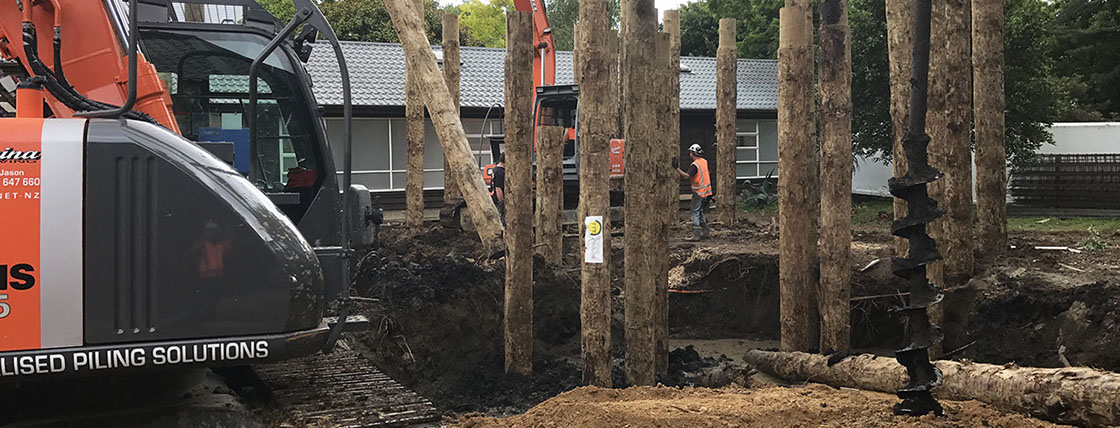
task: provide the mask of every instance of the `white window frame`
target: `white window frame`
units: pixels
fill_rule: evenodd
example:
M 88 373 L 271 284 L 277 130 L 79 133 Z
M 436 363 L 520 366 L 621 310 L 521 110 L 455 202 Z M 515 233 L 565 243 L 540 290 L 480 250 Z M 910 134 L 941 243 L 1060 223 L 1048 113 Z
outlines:
M 396 117 L 354 118 L 355 121 L 364 120 L 383 121 L 387 122 L 386 133 L 388 169 L 354 170 L 353 175 L 369 175 L 388 174 L 389 188 L 369 189 L 374 193 L 400 192 L 404 190 L 403 182 L 400 188 L 395 187 L 401 180 L 395 179 L 395 174 L 407 174 L 407 169 L 393 169 L 393 157 L 394 153 L 393 136 L 393 122 L 398 121 L 404 121 L 404 118 Z M 476 132 L 466 134 L 467 139 L 472 142 L 472 153 L 477 163 L 492 155 L 488 143 L 483 148 L 481 140 L 483 134 Z M 489 129 L 484 133 L 491 134 L 502 129 L 502 123 L 500 119 L 491 119 L 487 124 Z M 443 167 L 438 168 L 424 168 L 423 173 L 444 172 Z M 434 187 L 424 187 L 424 190 L 444 190 L 444 185 Z M 338 177 L 342 177 L 343 171 L 335 171 Z M 341 120 L 332 117 L 331 120 Z M 483 163 L 479 166 L 484 166 L 488 163 Z M 489 162 L 496 162 L 492 158 Z
M 753 131 L 739 131 L 738 123 L 736 123 L 735 145 L 736 163 L 736 179 L 749 179 L 760 178 L 758 175 L 759 155 L 759 151 L 761 143 L 759 136 L 759 129 L 758 120 L 753 120 L 754 126 Z M 755 165 L 755 175 L 751 176 L 738 176 L 738 165 L 742 165 L 751 164 Z M 755 144 L 754 147 L 740 147 L 738 143 L 740 137 L 754 137 Z M 754 150 L 754 160 L 744 160 L 739 156 L 741 150 Z
M 751 121 L 755 124 L 753 131 L 739 131 L 739 119 L 736 120 L 736 136 L 735 140 L 736 160 L 736 179 L 755 179 L 766 178 L 766 175 L 761 174 L 761 164 L 776 164 L 776 161 L 767 160 L 763 162 L 760 157 L 761 153 L 761 147 L 764 143 L 761 139 L 760 126 L 760 122 L 767 119 L 741 119 Z M 738 164 L 751 164 L 755 165 L 755 175 L 751 176 L 742 176 L 738 175 Z M 753 136 L 756 144 L 753 148 L 747 147 L 739 147 L 738 142 L 741 136 Z M 754 160 L 742 160 L 739 155 L 739 150 L 753 150 L 755 154 Z M 771 178 L 777 178 L 777 170 Z

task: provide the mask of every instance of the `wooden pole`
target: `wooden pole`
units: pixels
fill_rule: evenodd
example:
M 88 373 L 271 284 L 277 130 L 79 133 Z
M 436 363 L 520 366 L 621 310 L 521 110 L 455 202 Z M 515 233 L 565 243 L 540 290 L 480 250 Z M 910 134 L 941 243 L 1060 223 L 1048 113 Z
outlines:
M 663 171 L 665 175 L 664 182 L 665 209 L 661 235 L 662 240 L 658 248 L 664 248 L 665 252 L 659 252 L 657 317 L 658 353 L 658 373 L 667 373 L 669 358 L 668 329 L 669 318 L 668 285 L 669 260 L 668 247 L 668 237 L 671 228 L 679 219 L 679 208 L 680 184 L 678 176 L 674 170 L 666 167 Z M 680 126 L 680 14 L 678 10 L 666 10 L 662 17 L 663 31 L 670 35 L 668 65 L 665 77 L 668 81 L 665 86 L 667 118 L 662 121 L 665 125 L 664 131 L 665 141 L 662 145 L 664 150 L 663 164 L 668 166 L 675 157 L 679 160 L 681 153 Z
M 990 404 L 1005 411 L 1025 413 L 1058 423 L 1094 426 L 1111 426 L 1120 424 L 1120 375 L 1085 367 L 1059 368 L 1035 368 L 950 361 L 934 362 L 944 375 L 944 383 L 932 391 L 940 398 L 963 401 L 976 400 Z M 792 352 L 774 352 L 751 350 L 745 355 L 745 361 L 762 371 L 792 382 L 812 381 L 838 387 L 846 387 L 893 393 L 907 384 L 906 369 L 894 359 L 864 354 L 849 357 L 830 366 L 826 356 Z
M 913 15 L 913 2 L 909 0 L 886 0 L 886 17 L 888 44 L 890 92 L 890 112 L 892 123 L 892 161 L 894 177 L 900 177 L 906 174 L 907 164 L 901 141 L 907 132 L 906 125 L 909 120 L 908 104 L 910 95 L 911 56 Z M 893 239 L 895 255 L 905 258 L 909 244 L 906 239 L 897 236 Z M 900 219 L 907 215 L 905 199 L 894 197 L 894 219 Z
M 851 83 L 850 29 L 847 18 L 846 0 L 822 0 L 820 4 L 821 23 L 819 33 L 819 84 L 821 96 L 821 178 L 820 301 L 820 349 L 823 354 L 848 350 L 850 346 L 850 320 L 851 266 L 850 257 L 851 235 L 851 185 L 853 165 L 852 157 L 851 120 L 852 111 Z
M 971 112 L 970 9 L 967 0 L 948 0 L 933 3 L 931 30 L 931 52 L 929 76 L 928 124 L 931 140 L 928 149 L 931 165 L 945 173 L 942 178 L 930 184 L 930 193 L 946 215 L 931 224 L 931 234 L 936 240 L 943 260 L 930 266 L 929 277 L 934 284 L 945 289 L 962 285 L 971 278 L 974 267 L 971 170 Z M 942 325 L 943 309 L 939 303 L 930 307 L 931 323 Z M 938 345 L 929 352 L 936 356 L 940 350 Z
M 457 114 L 460 107 L 460 36 L 459 23 L 457 15 L 445 13 L 442 18 L 442 47 L 443 63 L 442 72 L 454 105 L 456 106 Z M 445 155 L 443 162 L 444 168 L 444 204 L 457 204 L 462 198 L 458 185 L 452 177 L 448 160 Z
M 576 45 L 581 35 L 580 23 L 576 22 L 573 26 L 573 81 L 576 85 L 580 85 L 581 81 L 581 72 L 580 68 L 581 53 Z
M 532 184 L 533 118 L 532 112 L 533 76 L 532 13 L 511 10 L 506 17 L 505 96 L 505 142 L 507 195 L 505 200 L 507 228 L 505 238 L 507 243 L 505 297 L 505 351 L 506 372 L 527 374 L 532 371 L 532 311 L 533 307 L 532 284 L 533 248 Z
M 537 167 L 536 244 L 537 252 L 548 262 L 559 266 L 563 263 L 562 233 L 563 187 L 562 170 L 562 153 L 566 138 L 566 129 L 558 126 L 543 126 L 537 129 Z
M 1008 248 L 1006 224 L 1006 199 L 1007 181 L 1006 174 L 1004 73 L 1003 34 L 1004 19 L 1003 0 L 972 0 L 972 49 L 974 94 L 973 98 L 976 147 L 977 211 L 977 243 L 980 255 L 991 256 L 1003 253 Z
M 413 67 L 406 62 L 406 81 L 405 85 L 406 95 L 405 108 L 406 130 L 406 225 L 411 228 L 422 227 L 424 206 L 423 193 L 423 178 L 425 135 L 424 103 L 419 92 L 419 80 Z M 414 9 L 422 18 L 424 6 L 423 0 L 414 0 L 415 5 Z
M 581 355 L 584 383 L 602 387 L 611 387 L 611 280 L 610 276 L 611 248 L 611 232 L 609 212 L 609 143 L 617 118 L 617 108 L 614 99 L 617 83 L 614 71 L 617 63 L 617 34 L 612 30 L 608 21 L 607 0 L 581 0 L 579 4 L 580 27 L 574 50 L 579 53 L 578 74 L 587 78 L 580 78 L 579 137 L 580 141 L 579 216 L 581 220 L 581 237 L 585 238 L 581 246 Z M 588 224 L 597 225 L 589 229 Z
M 780 10 L 778 123 L 779 192 L 780 310 L 781 349 L 808 351 L 813 343 L 810 327 L 811 315 L 815 310 L 815 279 L 811 263 L 817 245 L 809 228 L 814 202 L 811 189 L 810 164 L 814 145 L 811 140 L 810 128 L 815 126 L 812 117 L 812 66 L 810 38 L 811 17 L 808 4 L 787 5 Z
M 716 197 L 718 218 L 726 227 L 734 226 L 737 209 L 736 204 L 737 197 L 736 136 L 737 103 L 736 20 L 732 18 L 719 19 L 719 43 L 716 55 L 717 66 L 716 85 L 716 143 L 717 151 L 716 182 Z
M 653 90 L 657 74 L 664 70 L 657 69 L 656 58 L 660 55 L 667 56 L 668 34 L 663 46 L 657 41 L 656 16 L 652 0 L 624 0 L 623 5 L 628 22 L 624 23 L 622 40 L 626 57 L 623 65 L 626 113 L 623 118 L 624 138 L 626 142 L 624 155 L 625 169 L 624 185 L 626 197 L 625 208 L 627 212 L 640 214 L 627 216 L 625 223 L 624 256 L 625 283 L 624 288 L 625 302 L 626 375 L 631 385 L 654 385 L 656 366 L 655 320 L 656 302 L 655 267 L 653 263 L 654 228 L 659 222 L 658 217 L 650 214 L 656 212 L 659 200 L 649 186 L 658 179 L 657 169 L 669 166 L 656 164 L 656 146 L 661 139 L 656 108 L 658 95 Z
M 459 184 L 468 208 L 468 213 L 473 222 L 485 250 L 491 253 L 499 251 L 505 247 L 502 241 L 502 225 L 496 208 L 492 202 L 476 165 L 473 153 L 459 118 L 458 109 L 438 68 L 434 54 L 424 33 L 424 22 L 410 0 L 387 0 L 385 4 L 406 54 L 406 60 L 414 67 L 416 79 L 421 87 L 421 94 L 430 114 L 455 181 Z

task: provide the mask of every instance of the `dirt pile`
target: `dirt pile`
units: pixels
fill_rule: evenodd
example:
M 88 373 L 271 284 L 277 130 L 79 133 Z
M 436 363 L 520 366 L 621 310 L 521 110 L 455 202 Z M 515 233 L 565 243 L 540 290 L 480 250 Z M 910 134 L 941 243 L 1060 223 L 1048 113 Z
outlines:
M 585 387 L 564 393 L 535 407 L 524 414 L 507 418 L 469 417 L 460 421 L 458 426 L 473 428 L 496 427 L 607 427 L 630 426 L 699 427 L 789 427 L 793 426 L 832 427 L 1015 427 L 1050 427 L 1054 425 L 1019 415 L 1002 413 L 977 401 L 959 402 L 944 401 L 946 416 L 941 418 L 930 416 L 918 418 L 896 416 L 891 413 L 890 406 L 899 400 L 893 395 L 847 389 L 838 389 L 816 384 L 810 384 L 804 387 L 791 388 L 772 386 L 750 389 L 732 387 L 718 390 L 702 388 L 636 387 L 620 390 Z
M 1120 308 L 1120 283 L 1110 277 L 1080 280 L 1066 275 L 1026 271 L 1014 265 L 993 267 L 962 289 L 949 291 L 946 301 L 946 350 L 963 348 L 957 357 L 996 364 L 1014 362 L 1021 365 L 1041 367 L 1088 366 L 1114 371 L 1120 368 Z
M 536 260 L 534 268 L 534 373 L 530 376 L 506 375 L 504 371 L 503 336 L 504 260 L 486 260 L 478 257 L 481 249 L 474 235 L 435 228 L 416 233 L 398 230 L 383 230 L 383 246 L 362 265 L 358 287 L 360 294 L 383 299 L 378 305 L 367 305 L 362 312 L 376 325 L 373 331 L 358 337 L 377 366 L 399 381 L 430 398 L 442 409 L 454 411 L 483 411 L 500 414 L 518 412 L 577 385 L 580 379 L 578 367 L 563 358 L 579 353 L 579 279 Z

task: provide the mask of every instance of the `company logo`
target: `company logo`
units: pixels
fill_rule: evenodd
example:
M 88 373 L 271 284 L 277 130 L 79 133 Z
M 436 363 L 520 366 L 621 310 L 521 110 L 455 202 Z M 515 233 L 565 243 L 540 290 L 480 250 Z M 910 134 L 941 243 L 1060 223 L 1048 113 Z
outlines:
M 9 265 L 0 264 L 0 293 L 9 289 L 20 291 L 28 290 L 34 287 L 36 283 L 36 277 L 31 273 L 35 272 L 35 268 L 30 264 L 21 263 Z M 6 318 L 11 314 L 12 310 L 11 304 L 7 302 L 9 295 L 5 293 L 0 294 L 0 319 Z
M 596 236 L 600 234 L 602 230 L 602 223 L 598 221 L 593 221 L 587 224 L 588 231 L 592 236 Z
M 9 147 L 0 152 L 0 164 L 5 163 L 37 163 L 42 157 L 42 153 L 38 151 L 21 151 L 15 150 Z
M 33 265 L 25 263 L 20 263 L 16 264 L 0 264 L 0 291 L 11 289 L 19 291 L 28 290 L 34 287 L 37 281 L 34 273 L 36 270 Z

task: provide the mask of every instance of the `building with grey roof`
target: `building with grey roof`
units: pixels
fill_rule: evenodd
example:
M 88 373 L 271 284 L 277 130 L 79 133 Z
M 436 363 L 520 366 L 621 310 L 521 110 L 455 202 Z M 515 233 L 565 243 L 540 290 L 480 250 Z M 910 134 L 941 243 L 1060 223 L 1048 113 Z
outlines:
M 377 191 L 396 193 L 403 191 L 405 183 L 404 56 L 401 45 L 389 43 L 343 42 L 343 48 L 350 70 L 355 118 L 355 181 Z M 774 174 L 777 164 L 777 62 L 773 60 L 738 59 L 738 77 L 737 170 L 740 179 L 755 179 Z M 491 163 L 490 149 L 481 136 L 501 132 L 502 104 L 504 100 L 504 49 L 471 47 L 462 47 L 461 52 L 461 112 L 466 133 L 474 146 L 480 166 Z M 681 153 L 692 143 L 700 143 L 710 155 L 714 156 L 715 130 L 716 59 L 708 57 L 681 57 Z M 307 64 L 317 101 L 324 106 L 329 138 L 341 147 L 341 115 L 342 89 L 338 66 L 329 47 L 318 45 Z M 426 198 L 438 199 L 443 187 L 442 154 L 432 124 L 428 121 L 425 156 L 425 180 Z M 572 52 L 557 52 L 556 84 L 572 84 Z M 433 46 L 437 59 L 442 60 L 441 47 Z

